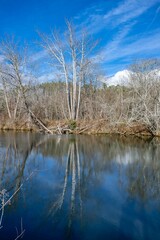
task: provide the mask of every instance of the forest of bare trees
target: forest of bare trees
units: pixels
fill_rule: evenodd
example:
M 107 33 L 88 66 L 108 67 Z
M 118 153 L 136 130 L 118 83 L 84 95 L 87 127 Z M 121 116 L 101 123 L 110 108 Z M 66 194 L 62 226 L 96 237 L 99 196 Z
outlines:
M 160 77 L 157 73 L 160 68 L 160 63 L 159 59 L 146 59 L 135 63 L 130 66 L 130 72 L 132 73 L 128 82 L 125 86 L 109 86 L 99 81 L 102 76 L 101 66 L 94 62 L 92 55 L 98 42 L 94 42 L 89 38 L 84 30 L 77 34 L 74 27 L 70 22 L 66 22 L 66 32 L 62 35 L 57 32 L 52 32 L 49 36 L 39 32 L 40 40 L 40 46 L 48 53 L 49 67 L 54 70 L 57 74 L 53 77 L 53 81 L 40 83 L 31 65 L 27 47 L 23 46 L 13 38 L 7 38 L 0 43 L 0 55 L 4 57 L 0 64 L 0 122 L 1 128 L 10 128 L 17 126 L 24 127 L 33 125 L 46 132 L 52 133 L 48 125 L 55 121 L 68 121 L 70 124 L 69 129 L 76 128 L 76 122 L 84 120 L 87 123 L 101 120 L 105 120 L 109 126 L 121 125 L 130 126 L 136 124 L 144 127 L 145 131 L 153 135 L 159 134 L 160 128 Z

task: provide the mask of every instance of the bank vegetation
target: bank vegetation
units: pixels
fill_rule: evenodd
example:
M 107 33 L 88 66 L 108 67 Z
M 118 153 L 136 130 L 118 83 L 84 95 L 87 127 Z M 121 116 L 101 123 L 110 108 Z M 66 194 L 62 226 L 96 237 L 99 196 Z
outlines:
M 159 59 L 147 59 L 138 61 L 130 66 L 130 79 L 125 85 L 111 86 L 107 83 L 101 83 L 102 75 L 101 66 L 97 64 L 97 60 L 92 57 L 98 43 L 92 40 L 84 30 L 77 33 L 73 25 L 67 21 L 65 34 L 61 35 L 57 32 L 53 32 L 48 36 L 42 33 L 39 34 L 41 40 L 39 44 L 45 51 L 49 61 L 48 67 L 56 73 L 53 77 L 53 81 L 40 83 L 32 65 L 30 57 L 26 46 L 16 42 L 14 38 L 7 38 L 0 43 L 0 54 L 3 59 L 0 64 L 0 129 L 11 129 L 38 130 L 52 134 L 56 133 L 60 134 L 65 133 L 110 133 L 133 134 L 143 134 L 160 135 L 160 76 L 158 72 L 160 68 L 160 63 Z

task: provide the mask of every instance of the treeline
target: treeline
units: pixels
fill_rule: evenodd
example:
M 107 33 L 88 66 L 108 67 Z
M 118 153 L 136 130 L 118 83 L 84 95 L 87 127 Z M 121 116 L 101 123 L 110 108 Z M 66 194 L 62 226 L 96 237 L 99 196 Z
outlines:
M 81 101 L 78 120 L 86 120 L 86 121 L 103 119 L 107 120 L 109 125 L 124 124 L 130 126 L 134 123 L 145 126 L 146 130 L 152 134 L 158 133 L 160 125 L 160 84 L 159 79 L 147 78 L 143 79 L 142 76 L 138 79 L 138 75 L 136 79 L 132 80 L 128 86 L 111 86 L 109 87 L 105 84 L 92 84 L 92 83 L 83 85 L 81 91 Z M 28 104 L 33 113 L 46 124 L 55 120 L 68 120 L 68 110 L 66 100 L 65 84 L 62 82 L 50 82 L 28 87 L 26 95 Z M 0 92 L 0 114 L 1 122 L 7 123 L 8 119 L 11 124 L 15 122 L 29 123 L 31 121 L 22 99 L 20 95 L 18 103 L 17 102 L 18 94 L 15 89 L 10 88 L 6 91 L 6 94 L 2 88 Z M 7 96 L 7 103 L 6 105 L 5 93 Z
M 7 122 L 12 125 L 17 123 L 37 125 L 39 129 L 52 133 L 47 127 L 48 123 L 54 120 L 78 121 L 83 120 L 90 121 L 94 120 L 105 119 L 108 125 L 113 126 L 119 124 L 123 124 L 130 126 L 135 123 L 144 127 L 147 131 L 153 135 L 159 134 L 160 126 L 160 76 L 159 71 L 160 67 L 160 63 L 159 59 L 150 59 L 137 62 L 130 67 L 130 80 L 123 86 L 108 86 L 98 80 L 103 77 L 100 68 L 90 53 L 94 51 L 97 43 L 90 40 L 85 32 L 83 31 L 77 35 L 74 28 L 70 22 L 67 22 L 67 31 L 62 36 L 54 32 L 49 36 L 40 33 L 41 41 L 41 45 L 48 54 L 48 59 L 56 74 L 53 82 L 39 83 L 37 78 L 30 64 L 30 59 L 26 52 L 26 48 L 16 43 L 13 38 L 2 42 L 0 46 L 0 53 L 3 59 L 0 64 L 0 113 L 1 127 Z
M 122 93 L 123 97 L 127 97 L 128 88 L 120 86 L 114 86 L 108 87 L 104 84 L 101 84 L 101 86 L 98 86 L 90 84 L 82 85 L 81 94 L 81 101 L 79 115 L 79 119 L 89 120 L 100 119 L 105 118 L 103 119 L 113 120 L 113 115 L 116 120 L 120 117 L 121 108 L 120 110 L 117 105 L 120 105 L 122 100 Z M 31 86 L 28 90 L 26 95 L 28 100 L 28 104 L 37 117 L 41 119 L 50 121 L 55 120 L 59 120 L 63 119 L 68 120 L 68 112 L 66 100 L 65 84 L 61 82 L 49 82 L 47 83 L 38 84 L 35 86 Z M 12 89 L 7 90 L 7 105 L 6 102 L 5 95 L 3 90 L 1 90 L 0 95 L 0 111 L 1 119 L 6 119 L 10 118 L 12 122 L 13 121 L 19 121 L 27 118 L 27 113 L 22 98 L 17 105 L 17 95 L 16 90 Z

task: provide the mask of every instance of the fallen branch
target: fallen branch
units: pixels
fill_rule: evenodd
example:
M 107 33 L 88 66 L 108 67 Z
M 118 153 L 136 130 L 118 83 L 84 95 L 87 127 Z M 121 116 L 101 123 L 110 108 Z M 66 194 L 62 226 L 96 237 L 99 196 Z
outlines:
M 3 210 L 6 205 L 9 204 L 13 197 L 17 194 L 24 184 L 26 182 L 30 179 L 34 172 L 34 170 L 29 176 L 19 187 L 11 196 L 2 206 L 0 209 L 0 211 Z
M 41 129 L 45 132 L 50 133 L 48 134 L 53 134 L 53 132 L 46 127 L 42 122 L 42 121 L 37 118 L 33 112 L 29 109 L 29 112 L 33 121 L 35 125 L 39 127 L 39 129 Z
M 14 239 L 16 240 L 20 238 L 24 238 L 23 237 L 25 230 L 24 228 L 23 230 L 23 226 L 22 217 L 21 220 L 21 231 L 22 232 L 18 233 L 18 229 L 16 227 L 17 237 Z

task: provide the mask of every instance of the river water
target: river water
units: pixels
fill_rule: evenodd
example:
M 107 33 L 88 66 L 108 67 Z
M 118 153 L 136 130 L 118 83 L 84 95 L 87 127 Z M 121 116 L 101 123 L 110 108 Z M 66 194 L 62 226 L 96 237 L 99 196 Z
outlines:
M 160 240 L 160 142 L 156 139 L 141 139 L 137 137 L 101 136 L 75 136 L 71 135 L 57 136 L 52 136 L 34 133 L 28 133 L 0 132 L 0 182 L 1 200 L 0 223 L 0 240 L 6 240 L 15 239 L 23 232 L 23 239 L 52 240 L 75 239 L 92 240 L 96 239 L 123 240 Z M 10 203 L 4 206 L 4 203 L 11 197 Z

